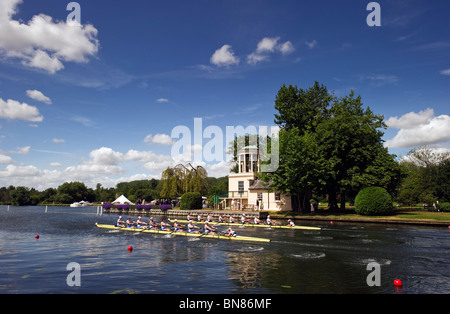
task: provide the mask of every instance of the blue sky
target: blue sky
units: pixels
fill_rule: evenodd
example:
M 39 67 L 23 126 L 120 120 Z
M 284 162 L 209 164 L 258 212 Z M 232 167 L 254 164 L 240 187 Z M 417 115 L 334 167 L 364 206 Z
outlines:
M 349 1 L 252 0 L 232 1 L 102 1 L 79 1 L 82 25 L 74 25 L 65 21 L 71 11 L 66 10 L 67 2 L 56 0 L 0 0 L 0 186 L 21 185 L 39 188 L 56 187 L 66 181 L 81 181 L 92 187 L 97 183 L 113 187 L 117 182 L 137 179 L 160 178 L 161 171 L 175 163 L 171 156 L 171 132 L 176 126 L 184 125 L 193 130 L 194 118 L 203 118 L 203 127 L 216 125 L 225 130 L 225 126 L 273 126 L 275 95 L 282 84 L 292 84 L 306 89 L 318 81 L 339 96 L 346 95 L 353 89 L 375 113 L 384 115 L 389 126 L 384 138 L 391 152 L 403 157 L 412 148 L 428 145 L 444 150 L 450 149 L 450 29 L 448 1 L 407 0 L 378 1 L 381 9 L 381 26 L 369 27 L 366 22 L 368 1 L 353 0 Z M 226 161 L 201 163 L 212 176 L 227 175 Z

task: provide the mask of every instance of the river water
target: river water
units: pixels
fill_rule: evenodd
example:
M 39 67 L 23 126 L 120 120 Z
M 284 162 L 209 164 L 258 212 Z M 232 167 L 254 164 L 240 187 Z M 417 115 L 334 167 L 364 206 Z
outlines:
M 97 215 L 95 207 L 79 208 L 49 207 L 46 213 L 44 207 L 12 207 L 0 206 L 0 293 L 165 293 L 188 294 L 332 294 L 353 293 L 376 294 L 450 294 L 450 230 L 443 228 L 406 227 L 390 225 L 354 224 L 320 222 L 296 223 L 322 227 L 321 231 L 296 230 L 243 227 L 236 227 L 237 234 L 272 239 L 271 243 L 252 243 L 167 235 L 145 234 L 96 228 L 95 223 L 114 224 L 118 216 L 114 214 Z M 70 286 L 68 278 L 80 278 L 80 286 Z M 367 277 L 379 279 L 379 285 L 368 286 Z M 403 287 L 399 289 L 393 286 L 393 279 L 402 279 Z M 74 268 L 67 268 L 69 263 L 79 263 L 79 273 L 73 273 Z M 367 264 L 377 262 L 380 269 L 367 268 Z M 130 252 L 126 249 L 131 245 L 134 249 Z M 154 217 L 158 222 L 162 217 Z

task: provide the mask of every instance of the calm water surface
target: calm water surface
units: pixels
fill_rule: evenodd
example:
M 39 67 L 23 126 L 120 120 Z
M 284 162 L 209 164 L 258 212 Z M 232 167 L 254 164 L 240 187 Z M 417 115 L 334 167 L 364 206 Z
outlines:
M 450 294 L 450 230 L 443 228 L 424 228 L 383 225 L 328 223 L 307 224 L 322 227 L 321 231 L 292 230 L 244 227 L 235 228 L 240 235 L 270 238 L 272 243 L 252 243 L 163 235 L 144 234 L 95 228 L 95 222 L 113 225 L 118 215 L 96 215 L 96 208 L 49 207 L 47 214 L 44 207 L 12 207 L 0 206 L 0 293 L 184 293 L 189 294 L 206 293 L 210 294 L 273 293 L 281 294 L 296 293 L 393 293 L 416 294 L 421 293 Z M 371 261 L 381 264 L 381 287 L 369 287 L 365 281 L 371 270 L 365 269 Z M 68 287 L 66 280 L 71 271 L 65 269 L 71 261 L 81 265 L 81 287 Z M 396 289 L 392 283 L 398 277 L 405 284 L 401 290 Z M 126 249 L 130 244 L 135 248 L 130 254 Z M 37 234 L 41 235 L 39 239 L 33 238 Z

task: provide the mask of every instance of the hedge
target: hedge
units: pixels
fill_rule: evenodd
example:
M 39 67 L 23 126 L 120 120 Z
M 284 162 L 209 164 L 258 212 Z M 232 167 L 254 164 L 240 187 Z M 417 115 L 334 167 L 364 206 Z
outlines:
M 357 214 L 369 216 L 382 215 L 388 215 L 392 214 L 393 210 L 393 202 L 391 197 L 385 189 L 381 187 L 368 187 L 361 190 L 358 194 L 355 199 L 355 210 Z
M 196 192 L 189 192 L 187 193 L 186 193 L 181 196 L 180 205 L 180 209 L 182 210 L 201 209 L 202 207 L 202 197 L 200 193 Z

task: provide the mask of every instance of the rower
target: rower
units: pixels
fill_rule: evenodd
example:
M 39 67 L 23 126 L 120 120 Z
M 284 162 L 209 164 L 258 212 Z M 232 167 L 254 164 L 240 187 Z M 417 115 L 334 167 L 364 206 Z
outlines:
M 199 222 L 203 220 L 203 218 L 200 212 L 197 216 L 197 221 L 199 221 Z
M 137 226 L 137 228 L 142 229 L 140 228 L 145 229 L 146 229 L 148 228 L 143 226 L 145 223 L 145 225 L 148 223 L 146 223 L 141 220 L 141 216 L 138 216 L 138 218 L 136 222 Z
M 234 223 L 235 221 L 232 215 L 230 215 L 229 219 L 229 223 Z
M 129 216 L 126 221 L 126 223 L 128 228 L 132 228 L 134 224 L 134 223 Z
M 249 222 L 246 217 L 245 214 L 242 214 L 241 219 L 241 224 L 244 224 Z
M 253 223 L 256 224 L 260 224 L 261 222 L 261 220 L 257 217 L 255 216 L 253 220 Z
M 207 220 L 205 221 L 209 222 L 213 222 L 213 218 L 211 214 L 209 213 L 207 217 Z
M 158 223 L 155 222 L 153 217 L 151 217 L 149 223 L 148 222 L 149 228 L 149 229 L 153 230 L 154 229 L 157 227 Z
M 193 219 L 190 214 L 191 213 L 188 213 L 187 218 L 188 222 L 189 221 Z
M 214 227 L 209 225 L 209 222 L 205 222 L 204 229 L 205 234 L 209 234 L 213 235 L 217 234 L 213 231 L 215 231 L 218 229 Z
M 290 219 L 288 219 L 288 226 L 293 227 L 295 227 L 295 223 Z
M 275 225 L 275 221 L 273 220 L 271 220 L 270 215 L 268 215 L 266 221 L 267 225 Z
M 182 228 L 184 226 L 179 223 L 178 222 L 176 218 L 174 221 L 174 225 L 173 225 L 175 233 L 176 232 L 181 232 L 183 231 Z
M 229 237 L 233 236 L 231 237 L 236 237 L 237 235 L 235 231 L 233 230 L 231 229 L 233 228 L 228 228 L 227 233 L 224 235 Z
M 191 233 L 197 233 L 198 235 L 199 231 L 197 230 L 194 229 L 200 229 L 199 227 L 194 225 L 192 221 L 193 220 L 189 220 L 188 227 L 187 225 L 188 229 L 188 232 Z
M 169 227 L 170 228 L 171 227 L 170 224 L 169 224 L 165 222 L 165 218 L 162 218 L 162 220 L 160 224 L 161 226 L 161 230 L 164 231 L 170 231 Z
M 220 223 L 224 222 L 224 218 L 223 218 L 222 214 L 219 214 L 218 221 Z
M 119 217 L 116 224 L 117 227 L 124 227 L 125 221 L 122 220 L 122 216 L 119 216 Z

